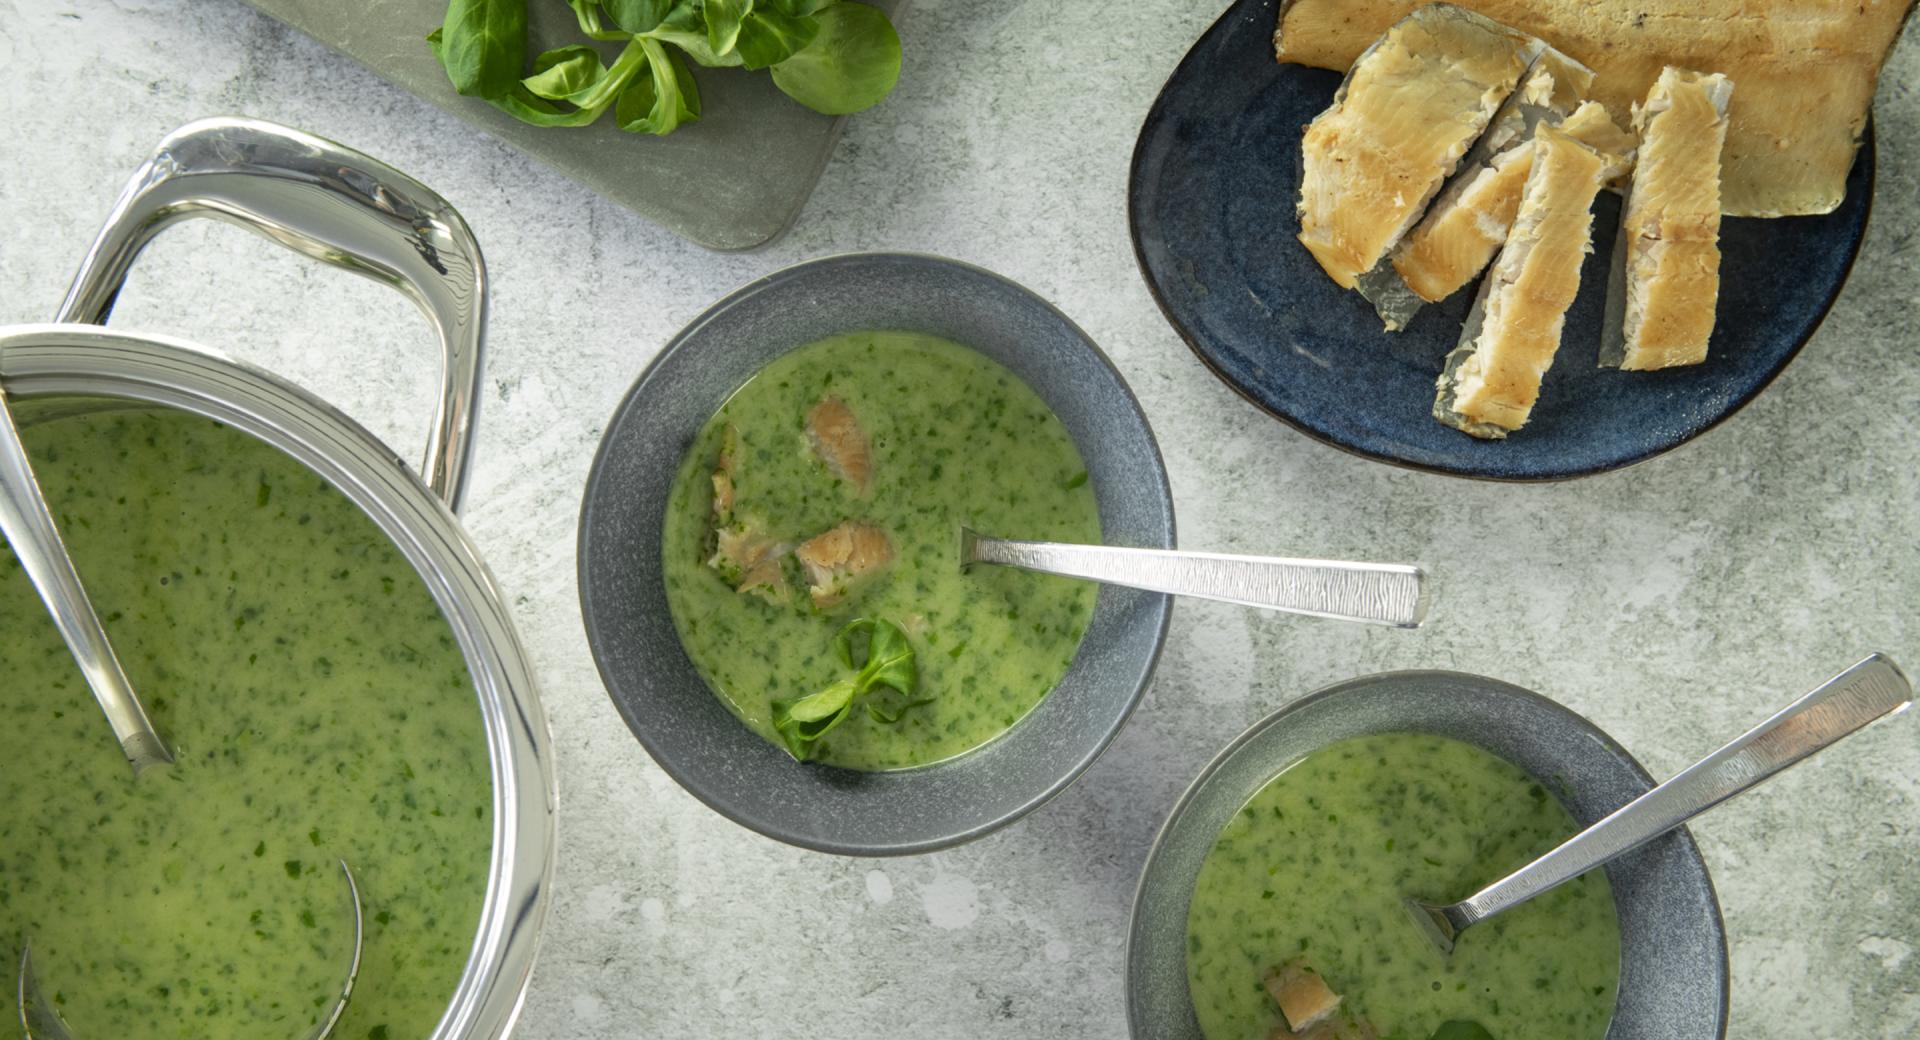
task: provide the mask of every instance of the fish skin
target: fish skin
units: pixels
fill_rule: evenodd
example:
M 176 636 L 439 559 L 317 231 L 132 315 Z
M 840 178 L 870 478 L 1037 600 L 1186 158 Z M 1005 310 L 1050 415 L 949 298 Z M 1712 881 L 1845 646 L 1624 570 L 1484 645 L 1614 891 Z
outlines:
M 862 497 L 870 490 L 872 475 L 871 447 L 868 438 L 851 409 L 837 397 L 828 396 L 815 405 L 806 416 L 806 427 L 810 444 L 815 452 L 835 475 L 853 487 Z
M 1509 185 L 1481 182 L 1488 169 L 1510 162 L 1505 153 L 1526 146 L 1537 122 L 1557 119 L 1573 109 L 1594 77 L 1591 70 L 1537 39 L 1529 45 L 1535 53 L 1518 86 L 1507 96 L 1418 221 L 1395 245 L 1387 258 L 1357 279 L 1356 288 L 1373 304 L 1388 333 L 1404 329 L 1424 304 L 1442 299 L 1470 281 L 1492 257 L 1503 238 L 1527 172 L 1524 164 L 1505 172 Z M 1479 197 L 1488 191 L 1504 191 L 1511 199 L 1503 208 L 1493 203 L 1497 220 L 1482 232 L 1483 214 L 1474 211 L 1488 207 Z M 1473 238 L 1491 238 L 1474 246 Z
M 1481 168 L 1448 205 L 1433 212 L 1393 255 L 1393 267 L 1418 298 L 1430 303 L 1440 302 L 1470 282 L 1491 261 L 1500 248 L 1520 204 L 1521 194 L 1532 166 L 1533 145 L 1530 140 L 1494 158 L 1491 165 Z
M 1668 68 L 1634 111 L 1640 142 L 1634 178 L 1625 201 L 1611 270 L 1600 357 L 1601 366 L 1643 371 L 1697 364 L 1705 361 L 1717 311 L 1720 253 L 1719 248 L 1721 155 L 1728 128 L 1727 110 L 1735 87 L 1725 76 Z
M 794 550 L 794 557 L 804 566 L 809 583 L 809 593 L 815 607 L 824 610 L 837 606 L 880 573 L 895 558 L 891 540 L 883 529 L 865 521 L 849 520 L 809 540 Z
M 1537 58 L 1522 83 L 1496 112 L 1488 128 L 1463 159 L 1459 173 L 1451 179 L 1412 231 L 1396 246 L 1390 260 L 1394 272 L 1413 295 L 1412 310 L 1421 302 L 1439 302 L 1466 284 L 1486 266 L 1505 239 L 1531 164 L 1531 143 L 1535 126 L 1565 112 L 1556 106 L 1556 80 Z M 1391 331 L 1411 317 L 1411 309 L 1402 305 L 1391 313 L 1383 306 L 1380 313 Z
M 1630 111 L 1668 64 L 1725 73 L 1741 86 L 1732 108 L 1724 161 L 1723 214 L 1730 216 L 1770 217 L 1829 213 L 1841 203 L 1882 67 L 1915 5 L 1915 0 L 1846 3 L 1818 0 L 1472 0 L 1475 8 L 1489 17 L 1543 37 L 1597 71 L 1591 95 L 1617 113 Z M 1282 0 L 1273 37 L 1279 61 L 1342 70 L 1387 28 L 1419 5 L 1419 0 Z
M 1600 189 L 1609 161 L 1594 149 L 1552 126 L 1541 126 L 1535 134 L 1533 162 L 1513 229 L 1485 281 L 1455 351 L 1450 355 L 1436 385 L 1435 418 L 1475 437 L 1497 439 L 1524 426 L 1538 397 L 1541 381 L 1559 347 L 1566 311 L 1577 295 L 1583 258 L 1591 249 L 1592 202 Z
M 1304 130 L 1302 145 L 1303 166 L 1298 238 L 1337 284 L 1352 289 L 1360 275 L 1374 269 L 1415 222 L 1539 53 L 1539 42 L 1451 4 L 1431 4 L 1416 11 L 1390 29 L 1354 62 L 1333 103 Z
M 1397 247 L 1392 260 L 1394 269 L 1413 293 L 1428 304 L 1442 301 L 1468 284 L 1492 261 L 1506 239 L 1520 205 L 1522 193 L 1533 162 L 1532 126 L 1476 170 L 1465 173 L 1438 198 L 1418 227 Z M 1541 117 L 1573 138 L 1597 150 L 1607 161 L 1602 178 L 1610 183 L 1632 169 L 1634 137 L 1618 127 L 1600 103 L 1587 100 L 1558 122 L 1551 112 Z

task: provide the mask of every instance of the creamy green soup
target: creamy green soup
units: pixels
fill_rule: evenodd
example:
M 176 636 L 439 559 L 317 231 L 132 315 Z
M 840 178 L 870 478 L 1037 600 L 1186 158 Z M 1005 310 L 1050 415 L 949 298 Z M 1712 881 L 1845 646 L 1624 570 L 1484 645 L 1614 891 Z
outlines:
M 1189 912 L 1188 973 L 1195 1011 L 1208 1040 L 1263 1038 L 1282 1019 L 1261 981 L 1268 971 L 1288 961 L 1303 960 L 1383 1037 L 1424 1040 L 1447 1021 L 1477 1022 L 1497 1040 L 1601 1040 L 1611 1019 L 1618 979 L 1620 939 L 1614 904 L 1603 872 L 1594 872 L 1463 932 L 1451 957 L 1444 956 L 1417 930 L 1401 900 L 1409 896 L 1438 900 L 1459 899 L 1538 856 L 1578 830 L 1570 816 L 1548 791 L 1510 763 L 1466 743 L 1430 735 L 1390 734 L 1343 740 L 1307 757 L 1272 780 L 1224 828 L 1200 871 Z
M 306 1035 L 337 992 L 351 952 L 341 857 L 353 866 L 365 908 L 364 956 L 352 1001 L 333 1035 L 354 1040 L 416 1040 L 429 1034 L 445 1009 L 471 946 L 486 881 L 491 827 L 488 759 L 474 689 L 450 630 L 410 564 L 353 504 L 279 451 L 214 423 L 177 412 L 121 411 L 28 424 L 22 432 L 83 578 L 132 681 L 178 761 L 134 778 L 90 693 L 14 557 L 0 544 L 0 908 L 0 953 L 7 953 L 0 1021 L 17 1021 L 12 972 L 22 943 L 30 938 L 38 976 L 79 1038 L 296 1038 Z M 46 402 L 22 403 L 23 419 Z
M 911 702 L 894 701 L 883 712 L 856 711 L 819 741 L 815 758 L 826 763 L 867 770 L 909 767 L 945 760 L 991 740 L 1025 717 L 1067 671 L 1092 615 L 1097 592 L 1092 584 L 985 566 L 963 573 L 958 562 L 958 528 L 1015 538 L 1094 542 L 1100 534 L 1095 498 L 1073 439 L 1038 396 L 1005 368 L 968 348 L 933 337 L 899 332 L 867 332 L 830 338 L 783 355 L 737 391 L 702 430 L 686 454 L 670 495 L 663 535 L 665 585 L 673 617 L 689 656 L 715 693 L 746 725 L 777 744 L 772 703 L 816 692 L 848 674 L 832 647 L 835 635 L 854 617 L 881 618 L 898 625 L 911 642 L 920 682 Z M 732 514 L 785 550 L 847 523 L 883 532 L 892 559 L 835 605 L 816 607 L 797 578 L 779 599 L 743 592 L 737 576 L 721 576 L 713 566 L 717 464 L 730 446 Z M 870 445 L 870 475 L 863 487 L 822 454 L 810 418 L 828 399 L 843 406 Z

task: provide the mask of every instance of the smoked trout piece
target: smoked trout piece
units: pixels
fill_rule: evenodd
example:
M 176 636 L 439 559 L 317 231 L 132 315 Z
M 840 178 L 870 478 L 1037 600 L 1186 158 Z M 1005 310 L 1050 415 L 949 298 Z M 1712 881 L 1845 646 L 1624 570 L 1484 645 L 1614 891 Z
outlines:
M 1602 181 L 1611 183 L 1632 169 L 1634 137 L 1619 127 L 1600 103 L 1588 101 L 1562 119 L 1548 106 L 1518 105 L 1513 117 L 1517 126 L 1494 141 L 1445 190 L 1415 229 L 1394 252 L 1392 266 L 1419 302 L 1439 302 L 1466 286 L 1490 263 L 1509 235 L 1533 161 L 1535 133 L 1539 125 L 1557 125 L 1563 132 L 1597 150 L 1607 162 Z M 1412 309 L 1403 305 L 1391 316 L 1383 309 L 1382 318 L 1403 325 Z
M 1605 177 L 1609 162 L 1598 152 L 1555 127 L 1541 126 L 1535 132 L 1532 163 L 1510 234 L 1482 287 L 1455 351 L 1450 354 L 1438 380 L 1434 414 L 1438 421 L 1480 438 L 1502 438 L 1526 424 L 1543 379 L 1558 348 L 1566 312 L 1577 294 L 1583 260 L 1590 251 L 1591 207 Z
M 711 474 L 712 496 L 712 521 L 717 528 L 731 523 L 735 497 L 735 479 L 738 453 L 738 431 L 731 423 L 723 428 L 721 444 L 717 454 L 715 469 Z
M 810 442 L 815 452 L 835 475 L 854 487 L 863 497 L 871 486 L 871 454 L 869 440 L 849 407 L 836 397 L 828 396 L 808 412 L 806 427 Z
M 783 543 L 771 535 L 757 518 L 735 517 L 727 525 L 715 527 L 713 534 L 713 551 L 706 563 L 739 593 L 756 595 L 770 603 L 785 604 L 790 601 L 790 591 L 785 580 L 783 560 L 792 548 L 791 543 Z
M 1302 960 L 1294 959 L 1268 971 L 1262 980 L 1265 989 L 1279 1007 L 1287 1025 L 1293 1033 L 1301 1033 L 1332 1017 L 1341 1005 L 1342 997 L 1332 991 L 1323 978 Z
M 1667 65 L 1724 73 L 1741 87 L 1729 111 L 1721 203 L 1726 215 L 1762 217 L 1828 213 L 1840 204 L 1881 71 L 1915 0 L 1871 0 L 1849 3 L 1832 0 L 1473 0 L 1472 6 L 1483 15 L 1545 39 L 1596 71 L 1591 97 L 1622 114 L 1643 97 Z M 1279 61 L 1345 70 L 1380 34 L 1419 6 L 1419 0 L 1282 0 L 1274 40 Z
M 1721 152 L 1728 129 L 1727 113 L 1734 86 L 1726 77 L 1667 68 L 1633 115 L 1640 142 L 1636 169 L 1622 209 L 1622 219 L 1615 245 L 1599 364 L 1631 370 L 1648 370 L 1703 363 L 1716 317 L 1720 255 L 1719 251 Z
M 1414 279 L 1421 277 L 1421 265 L 1407 261 L 1407 249 L 1419 246 L 1424 261 L 1446 261 L 1457 246 L 1452 238 L 1476 223 L 1475 209 L 1486 192 L 1481 176 L 1504 155 L 1526 144 L 1534 132 L 1534 123 L 1564 114 L 1577 101 L 1581 83 L 1591 83 L 1595 73 L 1548 47 L 1521 76 L 1521 85 L 1510 94 L 1464 157 L 1419 222 L 1401 239 L 1385 262 L 1359 276 L 1357 286 L 1389 332 L 1401 332 L 1425 304 L 1434 301 Z M 1493 257 L 1507 233 L 1501 225 L 1496 239 L 1474 266 L 1460 274 L 1456 289 L 1470 281 Z M 1527 167 L 1509 167 L 1504 176 L 1510 181 L 1514 207 L 1518 207 Z M 1552 69 L 1560 69 L 1572 82 L 1558 87 Z M 1513 222 L 1513 213 L 1506 213 L 1505 223 Z
M 1638 140 L 1634 134 L 1621 128 L 1603 104 L 1592 100 L 1581 104 L 1573 113 L 1557 124 L 1562 131 L 1593 148 L 1608 162 L 1603 177 L 1607 186 L 1624 189 L 1636 162 Z
M 1344 288 L 1354 288 L 1358 276 L 1375 268 L 1415 222 L 1543 48 L 1539 42 L 1462 8 L 1432 3 L 1395 24 L 1354 61 L 1332 104 L 1305 129 L 1298 237 L 1332 279 Z
M 886 532 L 877 526 L 861 521 L 847 521 L 803 543 L 794 552 L 794 556 L 804 566 L 810 586 L 809 592 L 815 606 L 823 610 L 838 606 L 850 595 L 878 575 L 894 558 L 893 546 Z
M 1374 306 L 1388 332 L 1402 330 L 1424 303 L 1438 301 L 1479 274 L 1503 240 L 1527 173 L 1531 153 L 1526 151 L 1536 124 L 1563 115 L 1577 99 L 1577 89 L 1556 90 L 1556 79 L 1542 54 L 1500 108 L 1417 224 L 1394 248 L 1389 260 L 1358 278 L 1359 290 Z M 1578 65 L 1554 52 L 1564 70 L 1577 75 Z

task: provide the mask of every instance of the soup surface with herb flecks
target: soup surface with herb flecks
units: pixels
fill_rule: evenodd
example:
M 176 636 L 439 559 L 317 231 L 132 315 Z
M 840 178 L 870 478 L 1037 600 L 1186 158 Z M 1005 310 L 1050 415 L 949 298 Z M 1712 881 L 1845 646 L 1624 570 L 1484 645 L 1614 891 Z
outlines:
M 1091 620 L 1097 593 L 1091 584 L 999 567 L 959 567 L 959 530 L 964 524 L 985 535 L 1092 543 L 1101 535 L 1095 497 L 1073 438 L 1040 398 L 1008 370 L 972 349 L 924 334 L 881 331 L 837 336 L 796 349 L 771 363 L 731 396 L 691 443 L 670 493 L 663 534 L 665 588 L 677 630 L 695 667 L 728 708 L 754 731 L 802 758 L 866 771 L 917 766 L 952 758 L 1003 733 L 1027 715 L 1064 675 Z
M 1578 829 L 1548 789 L 1505 760 L 1464 742 L 1428 734 L 1391 733 L 1347 739 L 1316 751 L 1271 779 L 1224 827 L 1203 865 L 1190 903 L 1187 968 L 1195 1012 L 1207 1040 L 1264 1038 L 1282 1019 L 1266 978 L 1287 965 L 1304 965 L 1341 998 L 1341 1011 L 1383 1038 L 1490 1037 L 1494 1040 L 1602 1040 L 1611 1019 L 1619 973 L 1620 929 L 1606 875 L 1597 870 L 1464 931 L 1451 955 L 1443 955 L 1410 918 L 1405 898 L 1444 903 L 1460 899 L 1550 850 Z
M 340 859 L 352 865 L 362 900 L 366 935 L 357 986 L 333 1036 L 393 1040 L 429 1036 L 449 1002 L 472 946 L 488 875 L 492 794 L 487 747 L 474 688 L 452 631 L 410 563 L 356 506 L 295 460 L 242 433 L 186 413 L 138 409 L 89 411 L 41 398 L 15 404 L 36 471 L 120 659 L 177 761 L 136 778 L 17 560 L 0 544 L 0 952 L 10 967 L 29 940 L 38 977 L 78 1038 L 295 1040 L 309 1033 L 345 981 L 352 931 Z M 18 1022 L 11 966 L 0 992 L 0 1022 Z

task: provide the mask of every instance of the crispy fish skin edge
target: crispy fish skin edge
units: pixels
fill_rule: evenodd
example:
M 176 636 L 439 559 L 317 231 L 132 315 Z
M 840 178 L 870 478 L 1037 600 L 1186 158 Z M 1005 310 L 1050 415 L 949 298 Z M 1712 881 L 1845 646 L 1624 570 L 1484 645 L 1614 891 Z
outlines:
M 1475 353 L 1484 327 L 1486 303 L 1496 281 L 1490 269 L 1482 278 L 1474 303 L 1464 323 L 1458 346 L 1445 358 L 1442 371 L 1436 382 L 1436 395 L 1432 413 L 1435 419 L 1444 425 L 1478 438 L 1503 440 L 1513 431 L 1496 424 L 1474 421 L 1454 410 L 1457 399 L 1457 378 L 1459 370 Z M 1492 266 L 1497 268 L 1499 261 L 1497 255 Z M 1580 147 L 1589 148 L 1584 143 L 1576 141 Z M 1591 245 L 1591 234 L 1589 230 L 1589 249 Z
M 1603 307 L 1601 340 L 1597 362 L 1599 367 L 1620 369 L 1625 361 L 1627 347 L 1624 332 L 1625 316 L 1627 304 L 1627 270 L 1630 254 L 1627 224 L 1632 196 L 1632 183 L 1630 179 L 1623 188 L 1620 215 L 1610 259 L 1607 292 Z M 1713 92 L 1710 97 L 1721 119 L 1725 121 L 1734 84 L 1726 80 L 1724 87 Z M 1724 156 L 1721 170 L 1724 177 Z
M 1489 33 L 1514 39 L 1523 63 L 1522 71 L 1513 89 L 1520 90 L 1539 55 L 1552 48 L 1543 41 L 1466 8 L 1442 2 L 1427 4 L 1410 12 L 1401 21 L 1431 11 L 1430 17 L 1449 17 L 1475 24 Z M 1368 289 L 1362 287 L 1364 279 L 1380 286 L 1387 278 L 1398 282 L 1398 275 L 1391 269 L 1390 256 L 1401 240 L 1417 225 L 1432 201 L 1461 167 L 1472 150 L 1471 146 L 1432 194 L 1421 203 L 1416 214 L 1386 246 L 1374 268 L 1357 276 L 1355 288 L 1371 301 Z M 1329 106 L 1314 121 L 1339 108 L 1345 101 L 1356 70 L 1381 47 L 1400 22 L 1396 23 L 1357 56 L 1344 75 Z M 1302 205 L 1296 202 L 1296 221 L 1304 225 Z M 1304 154 L 1297 157 L 1304 180 Z M 1390 287 L 1374 290 L 1390 295 Z M 1490 113 L 1486 126 L 1491 126 L 1494 115 Z
M 1530 47 L 1538 47 L 1511 92 L 1417 218 L 1389 246 L 1375 267 L 1357 277 L 1355 289 L 1373 305 L 1387 332 L 1402 331 L 1427 302 L 1413 290 L 1393 265 L 1393 256 L 1410 235 L 1422 225 L 1437 203 L 1449 198 L 1500 154 L 1530 141 L 1539 122 L 1564 118 L 1582 98 L 1594 75 L 1591 69 L 1535 37 Z M 1536 71 L 1543 68 L 1554 75 L 1553 98 L 1544 106 L 1524 100 L 1527 86 Z M 1493 140 L 1506 122 L 1518 120 L 1518 129 L 1510 136 Z M 1582 80 L 1563 95 L 1562 75 Z
M 1494 279 L 1483 276 L 1474 302 L 1464 324 L 1458 345 L 1446 356 L 1441 374 L 1436 381 L 1436 397 L 1433 409 L 1434 418 L 1445 425 L 1481 439 L 1505 439 L 1510 431 L 1495 424 L 1474 421 L 1454 410 L 1458 370 L 1474 355 L 1484 324 L 1486 303 Z

